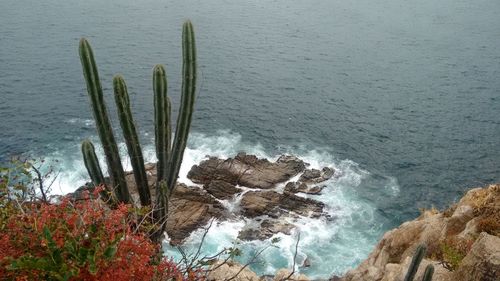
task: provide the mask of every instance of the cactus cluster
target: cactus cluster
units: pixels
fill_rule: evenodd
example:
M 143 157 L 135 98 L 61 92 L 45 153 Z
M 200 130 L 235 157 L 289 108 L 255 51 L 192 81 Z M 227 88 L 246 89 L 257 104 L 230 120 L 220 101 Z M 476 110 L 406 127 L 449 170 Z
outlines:
M 193 27 L 190 21 L 186 21 L 183 26 L 182 45 L 183 49 L 182 92 L 174 142 L 171 138 L 171 107 L 170 100 L 167 95 L 167 82 L 165 68 L 161 65 L 155 66 L 153 70 L 155 146 L 158 160 L 157 167 L 157 174 L 155 210 L 155 219 L 165 219 L 167 214 L 168 198 L 176 184 L 190 128 L 194 104 L 196 88 L 196 53 Z M 125 178 L 125 173 L 121 162 L 117 145 L 107 111 L 92 49 L 88 41 L 82 37 L 79 47 L 79 52 L 85 78 L 98 133 L 105 154 L 109 177 L 109 182 L 104 177 L 92 143 L 88 139 L 82 142 L 82 152 L 86 168 L 94 185 L 106 184 L 106 199 L 117 202 L 131 203 L 130 191 Z M 150 191 L 141 147 L 132 115 L 127 87 L 122 76 L 118 75 L 113 78 L 114 95 L 121 127 L 133 169 L 133 173 L 142 206 L 150 206 L 153 202 Z
M 419 245 L 416 250 L 404 279 L 404 281 L 413 281 L 418 270 L 420 264 L 422 260 L 425 256 L 426 255 L 427 247 L 424 245 Z M 423 276 L 422 281 L 431 281 L 434 272 L 434 268 L 432 264 L 429 264 L 426 268 Z

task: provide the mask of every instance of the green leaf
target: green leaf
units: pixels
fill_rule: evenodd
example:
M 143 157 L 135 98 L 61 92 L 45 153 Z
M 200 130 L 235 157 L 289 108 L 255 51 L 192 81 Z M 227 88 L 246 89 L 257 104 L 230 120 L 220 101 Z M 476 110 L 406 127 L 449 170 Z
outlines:
M 117 247 L 115 246 L 110 246 L 105 249 L 104 254 L 105 258 L 109 260 L 113 258 L 117 251 Z

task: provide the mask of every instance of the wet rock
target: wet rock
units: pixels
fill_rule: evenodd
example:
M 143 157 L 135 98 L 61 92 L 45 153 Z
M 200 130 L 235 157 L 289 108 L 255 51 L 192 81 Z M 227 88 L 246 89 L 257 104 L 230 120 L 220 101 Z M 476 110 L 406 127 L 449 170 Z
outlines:
M 317 217 L 322 216 L 324 204 L 319 201 L 307 198 L 303 198 L 295 195 L 289 192 L 285 192 L 281 194 L 274 191 L 252 191 L 244 194 L 240 204 L 243 215 L 251 218 L 259 216 L 266 215 L 273 217 L 277 217 L 280 215 L 292 212 L 296 214 L 304 216 Z
M 300 182 L 309 183 L 319 183 L 325 181 L 329 179 L 334 175 L 335 171 L 333 168 L 325 167 L 321 170 L 322 171 L 315 169 L 306 169 L 299 179 Z
M 309 187 L 307 184 L 299 182 L 288 182 L 285 186 L 284 192 L 297 193 L 302 193 L 314 195 L 318 195 L 322 193 L 320 192 L 327 186 L 315 186 Z
M 240 193 L 242 190 L 227 182 L 219 180 L 214 180 L 204 186 L 204 189 L 213 196 L 219 199 L 224 200 L 230 199 L 236 194 Z
M 266 219 L 262 221 L 262 223 L 256 227 L 245 229 L 239 232 L 238 239 L 250 241 L 248 240 L 264 240 L 270 238 L 274 235 L 281 232 L 288 235 L 291 234 L 291 230 L 295 227 L 294 225 L 289 223 L 277 220 Z
M 303 171 L 306 168 L 304 162 L 296 157 L 292 156 L 282 156 L 275 162 L 270 162 L 266 159 L 260 159 L 253 155 L 248 155 L 244 153 L 239 153 L 236 157 L 223 160 L 216 158 L 210 158 L 202 162 L 198 165 L 194 165 L 188 173 L 188 178 L 196 183 L 207 184 L 214 180 L 221 180 L 234 185 L 240 185 L 252 188 L 269 189 L 274 187 L 276 183 L 284 182 Z
M 175 245 L 181 244 L 183 240 L 188 237 L 191 232 L 205 225 L 213 218 L 223 218 L 225 215 L 224 207 L 215 199 L 199 188 L 193 187 L 188 187 L 183 184 L 178 184 L 171 197 L 169 204 L 169 214 L 166 225 L 166 231 L 170 239 L 170 244 Z

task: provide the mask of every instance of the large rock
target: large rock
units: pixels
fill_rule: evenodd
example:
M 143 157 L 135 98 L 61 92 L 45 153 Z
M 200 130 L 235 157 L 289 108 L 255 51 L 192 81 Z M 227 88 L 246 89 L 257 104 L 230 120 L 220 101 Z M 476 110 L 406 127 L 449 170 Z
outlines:
M 251 191 L 244 194 L 240 204 L 243 215 L 250 218 L 265 215 L 272 217 L 277 217 L 291 212 L 302 216 L 317 217 L 323 215 L 324 204 L 321 202 L 316 200 L 300 197 L 288 192 L 281 194 L 274 191 Z
M 264 240 L 270 238 L 274 235 L 278 233 L 283 233 L 289 235 L 295 226 L 295 225 L 282 220 L 272 219 L 266 219 L 259 224 L 255 227 L 251 227 L 241 230 L 238 235 L 238 239 L 243 240 Z
M 171 196 L 169 203 L 169 213 L 166 225 L 166 231 L 170 239 L 170 243 L 173 245 L 181 244 L 183 240 L 189 236 L 191 232 L 205 225 L 213 218 L 223 218 L 225 214 L 225 209 L 219 202 L 202 190 L 196 187 L 188 187 L 183 184 L 178 184 Z
M 433 281 L 457 281 L 482 280 L 487 281 L 500 280 L 500 237 L 485 233 L 479 233 L 484 229 L 493 233 L 497 233 L 493 226 L 500 216 L 500 185 L 491 185 L 486 188 L 478 188 L 470 190 L 458 203 L 441 213 L 435 210 L 424 211 L 422 215 L 413 221 L 406 222 L 396 229 L 386 232 L 367 259 L 356 268 L 349 271 L 342 277 L 341 281 L 399 281 L 403 279 L 407 271 L 416 247 L 420 244 L 426 244 L 428 248 L 427 256 L 422 262 L 417 273 L 415 280 L 420 280 L 426 265 L 432 263 L 435 269 Z M 443 246 L 454 247 L 452 241 L 464 241 L 468 244 L 473 243 L 472 247 L 458 265 L 455 271 L 449 271 L 443 266 L 447 264 L 442 252 Z
M 284 182 L 303 171 L 305 168 L 305 163 L 301 160 L 293 156 L 282 156 L 275 162 L 270 162 L 266 159 L 259 159 L 253 155 L 248 155 L 244 153 L 240 153 L 235 158 L 231 158 L 224 160 L 212 157 L 202 162 L 198 165 L 194 165 L 188 173 L 188 178 L 196 183 L 203 184 L 208 184 L 214 180 L 219 180 L 224 181 L 233 185 L 240 185 L 252 188 L 269 189 L 274 187 L 277 183 Z
M 208 184 L 204 185 L 204 189 L 213 196 L 219 199 L 224 200 L 231 199 L 236 194 L 240 193 L 242 190 L 227 182 L 219 180 L 213 180 Z
M 500 238 L 483 232 L 476 241 L 467 255 L 462 261 L 459 267 L 454 274 L 456 281 L 480 280 L 483 281 L 496 281 L 500 280 Z
M 208 275 L 207 281 L 221 281 L 225 280 L 244 281 L 259 281 L 260 279 L 257 274 L 250 270 L 249 268 L 237 263 L 233 262 L 228 262 L 224 263 L 218 262 L 211 266 L 211 270 Z
M 302 175 L 300 176 L 299 181 L 305 183 L 319 183 L 325 181 L 329 179 L 334 175 L 335 171 L 333 168 L 325 167 L 321 170 L 322 171 L 315 169 L 306 169 Z

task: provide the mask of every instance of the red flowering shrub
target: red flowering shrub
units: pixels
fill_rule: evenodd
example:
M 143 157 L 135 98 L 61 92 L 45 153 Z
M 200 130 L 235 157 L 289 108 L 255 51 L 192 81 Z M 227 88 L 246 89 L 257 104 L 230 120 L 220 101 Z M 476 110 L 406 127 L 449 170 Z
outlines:
M 180 272 L 176 264 L 170 260 L 157 258 L 158 248 L 145 234 L 132 232 L 129 206 L 122 204 L 112 211 L 99 201 L 91 199 L 73 202 L 66 198 L 57 204 L 31 203 L 21 208 L 12 208 L 11 202 L 0 202 L 0 209 L 9 206 L 9 216 L 3 216 L 0 229 L 0 280 L 111 280 L 115 281 L 128 280 L 173 280 L 178 281 L 203 279 L 198 274 Z

